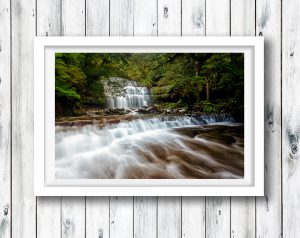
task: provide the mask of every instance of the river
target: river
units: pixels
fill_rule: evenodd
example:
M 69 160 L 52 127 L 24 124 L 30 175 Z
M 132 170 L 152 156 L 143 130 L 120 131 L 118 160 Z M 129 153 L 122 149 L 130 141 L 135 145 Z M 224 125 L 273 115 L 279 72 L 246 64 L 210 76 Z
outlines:
M 102 128 L 91 125 L 80 127 L 64 127 L 56 126 L 56 145 L 55 149 L 56 161 L 56 178 L 65 179 L 159 179 L 215 179 L 242 178 L 244 174 L 244 126 L 223 115 L 219 116 L 159 116 L 155 118 L 143 119 L 122 122 L 117 124 L 109 124 Z

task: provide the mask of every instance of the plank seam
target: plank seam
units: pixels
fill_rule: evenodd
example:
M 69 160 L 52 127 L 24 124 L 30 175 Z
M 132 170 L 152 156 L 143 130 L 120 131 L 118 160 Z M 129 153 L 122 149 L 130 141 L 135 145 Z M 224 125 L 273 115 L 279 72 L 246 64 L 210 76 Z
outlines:
M 135 197 L 133 197 L 132 202 L 133 210 L 132 208 L 133 214 L 133 225 L 132 230 L 133 228 L 132 234 L 133 238 L 134 238 L 134 229 L 135 225 L 134 222 L 135 218 L 134 220 L 135 215 L 134 217 L 135 209 L 134 205 Z
M 12 113 L 13 109 L 12 98 L 12 1 L 10 1 L 10 18 L 9 16 L 10 22 L 10 40 L 9 38 L 10 44 L 10 237 L 12 238 L 12 218 L 13 220 L 12 211 L 12 204 L 13 206 L 12 197 L 12 173 L 13 169 L 12 162 L 12 150 L 13 152 L 12 143 L 12 137 L 13 133 L 12 124 Z
M 281 117 L 281 121 L 280 122 L 281 126 L 280 137 L 280 142 L 281 146 L 280 150 L 281 160 L 280 167 L 281 165 L 281 172 L 280 176 L 281 176 L 280 182 L 281 194 L 281 236 L 282 238 L 284 233 L 283 221 L 284 217 L 283 216 L 283 205 L 284 207 L 283 200 L 283 156 L 282 154 L 283 150 L 282 136 L 283 134 L 283 124 L 282 119 L 283 119 L 282 100 L 282 88 L 283 82 L 282 78 L 283 78 L 282 62 L 283 58 L 282 53 L 282 42 L 283 36 L 282 38 L 283 32 L 283 5 L 282 0 L 280 2 L 280 15 L 281 13 L 280 20 L 280 73 L 281 71 L 280 78 L 280 102 L 281 108 L 280 106 L 281 114 L 280 112 Z
M 35 212 L 35 237 L 37 238 L 37 217 L 38 211 L 37 200 L 38 200 L 36 196 L 35 199 L 35 209 L 36 207 Z M 34 14 L 35 18 L 35 36 L 37 36 L 37 0 L 35 0 L 35 16 Z

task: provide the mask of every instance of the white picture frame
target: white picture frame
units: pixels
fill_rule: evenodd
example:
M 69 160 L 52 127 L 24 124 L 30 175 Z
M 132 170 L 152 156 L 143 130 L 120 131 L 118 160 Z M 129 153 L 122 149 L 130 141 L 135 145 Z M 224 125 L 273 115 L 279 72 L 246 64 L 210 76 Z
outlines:
M 34 41 L 34 192 L 35 196 L 264 196 L 264 42 L 263 37 L 36 37 Z M 140 52 L 243 52 L 245 57 L 244 91 L 245 107 L 245 136 L 244 179 L 239 179 L 118 179 L 55 179 L 55 114 L 54 110 L 55 96 L 54 92 L 55 80 L 54 70 L 55 66 L 55 52 L 129 52 L 133 53 Z

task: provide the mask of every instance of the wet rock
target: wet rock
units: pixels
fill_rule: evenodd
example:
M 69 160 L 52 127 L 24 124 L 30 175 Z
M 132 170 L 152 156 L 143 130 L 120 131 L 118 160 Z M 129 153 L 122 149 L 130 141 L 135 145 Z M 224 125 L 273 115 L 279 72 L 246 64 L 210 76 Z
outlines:
M 56 122 L 56 125 L 59 126 L 71 126 L 72 124 L 72 122 L 70 121 L 63 121 L 59 122 Z
M 89 125 L 93 123 L 93 121 L 91 120 L 76 120 L 78 121 L 73 121 L 71 125 L 72 126 L 80 126 Z
M 120 120 L 116 118 L 112 118 L 112 119 L 107 120 L 107 123 L 111 124 L 115 124 L 120 122 Z
M 162 113 L 164 112 L 160 106 L 158 105 L 152 105 L 154 106 L 146 107 L 142 108 L 138 110 L 138 113 L 143 114 L 157 114 Z
M 130 112 L 130 111 L 123 108 L 109 108 L 104 111 L 106 115 L 124 115 Z

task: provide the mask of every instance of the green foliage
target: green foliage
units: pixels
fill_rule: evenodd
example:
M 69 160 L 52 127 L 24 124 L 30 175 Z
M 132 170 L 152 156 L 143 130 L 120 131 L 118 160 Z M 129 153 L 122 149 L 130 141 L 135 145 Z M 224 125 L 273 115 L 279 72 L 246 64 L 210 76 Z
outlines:
M 114 83 L 107 80 L 112 77 L 120 77 L 135 81 L 141 86 L 145 86 L 151 88 L 154 102 L 166 108 L 174 108 L 185 107 L 192 108 L 196 106 L 205 112 L 212 112 L 231 111 L 236 109 L 243 110 L 244 94 L 244 55 L 239 53 L 232 54 L 228 53 L 134 53 L 56 53 L 55 64 L 56 115 L 72 115 L 81 108 L 88 107 L 105 107 L 106 102 L 104 91 L 104 85 L 109 84 L 112 88 Z M 116 89 L 120 86 L 116 84 Z

